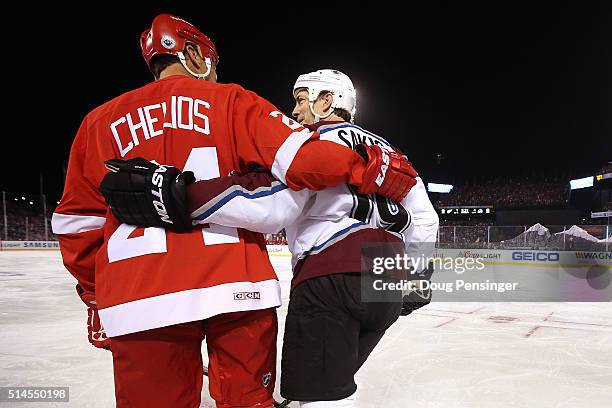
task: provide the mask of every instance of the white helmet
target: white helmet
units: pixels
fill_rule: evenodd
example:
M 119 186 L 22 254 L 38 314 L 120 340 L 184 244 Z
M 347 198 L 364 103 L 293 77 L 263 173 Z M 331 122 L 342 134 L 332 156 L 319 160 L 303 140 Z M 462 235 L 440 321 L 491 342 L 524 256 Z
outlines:
M 352 123 L 356 112 L 356 92 L 352 82 L 348 76 L 338 70 L 328 69 L 324 69 L 300 75 L 295 82 L 293 89 L 294 98 L 298 89 L 305 88 L 309 91 L 309 102 L 311 110 L 315 117 L 315 122 L 327 117 L 332 114 L 334 108 L 340 108 L 345 110 L 350 113 Z M 327 114 L 319 115 L 314 112 L 313 105 L 319 95 L 323 91 L 330 91 L 333 95 L 333 99 L 332 104 Z

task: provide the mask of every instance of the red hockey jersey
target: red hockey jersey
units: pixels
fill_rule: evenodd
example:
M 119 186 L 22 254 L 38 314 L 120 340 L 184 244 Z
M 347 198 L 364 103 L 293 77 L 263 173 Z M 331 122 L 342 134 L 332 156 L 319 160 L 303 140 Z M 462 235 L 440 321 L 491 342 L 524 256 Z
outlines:
M 280 305 L 280 290 L 276 276 L 268 258 L 263 237 L 257 233 L 212 224 L 188 233 L 178 234 L 159 228 L 141 228 L 119 223 L 112 215 L 98 189 L 105 172 L 104 161 L 113 158 L 127 159 L 141 157 L 195 172 L 197 180 L 208 179 L 235 172 L 246 172 L 253 163 L 269 169 L 275 177 L 295 189 L 305 188 L 319 189 L 344 183 L 360 184 L 364 168 L 364 161 L 350 149 L 328 141 L 317 140 L 318 136 L 282 114 L 270 103 L 237 85 L 206 82 L 183 76 L 171 76 L 122 95 L 92 111 L 83 121 L 71 149 L 64 194 L 53 216 L 53 230 L 58 235 L 64 264 L 78 282 L 77 288 L 84 302 L 97 305 L 103 325 L 110 337 L 190 321 L 204 319 L 221 313 L 268 308 Z

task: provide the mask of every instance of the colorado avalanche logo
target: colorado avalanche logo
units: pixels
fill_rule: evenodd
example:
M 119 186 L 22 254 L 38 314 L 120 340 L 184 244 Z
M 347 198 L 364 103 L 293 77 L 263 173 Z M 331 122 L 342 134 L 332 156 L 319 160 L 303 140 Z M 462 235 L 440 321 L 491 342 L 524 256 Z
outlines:
M 269 384 L 271 379 L 271 373 L 269 372 L 262 376 L 262 383 L 265 389 Z
M 176 41 L 171 37 L 166 35 L 162 37 L 161 42 L 162 46 L 167 49 L 173 49 L 176 45 Z

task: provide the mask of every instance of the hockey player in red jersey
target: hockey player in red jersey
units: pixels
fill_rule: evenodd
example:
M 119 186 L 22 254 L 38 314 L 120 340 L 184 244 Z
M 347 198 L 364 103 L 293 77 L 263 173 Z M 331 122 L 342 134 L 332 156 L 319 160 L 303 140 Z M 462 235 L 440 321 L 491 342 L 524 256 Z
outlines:
M 271 406 L 274 387 L 277 325 L 275 309 L 280 303 L 279 283 L 269 261 L 262 234 L 211 224 L 181 235 L 162 228 L 141 228 L 123 223 L 111 215 L 98 187 L 106 172 L 102 162 L 115 158 L 129 159 L 138 156 L 192 171 L 198 179 L 208 179 L 235 172 L 246 172 L 254 163 L 264 167 L 290 187 L 317 189 L 349 182 L 365 192 L 379 191 L 393 197 L 403 197 L 413 184 L 408 165 L 400 162 L 388 163 L 380 150 L 369 149 L 367 162 L 352 150 L 318 139 L 318 135 L 281 114 L 272 104 L 237 85 L 216 83 L 217 51 L 210 39 L 189 23 L 171 15 L 159 15 L 141 37 L 141 51 L 157 81 L 124 94 L 93 110 L 84 118 L 72 146 L 63 197 L 53 216 L 53 230 L 58 236 L 65 266 L 78 281 L 77 292 L 88 308 L 88 337 L 93 346 L 112 349 L 117 407 L 199 407 L 202 378 L 201 342 L 206 335 L 209 358 L 210 393 L 220 407 Z M 187 180 L 170 178 L 171 171 L 164 167 L 151 176 L 158 190 L 152 191 L 157 215 L 167 220 L 172 207 L 161 199 L 161 189 Z
M 268 173 L 260 171 L 233 175 L 187 185 L 187 204 L 174 202 L 171 194 L 166 194 L 169 203 L 175 204 L 173 214 L 184 224 L 189 213 L 194 223 L 213 223 L 244 228 L 272 234 L 285 226 L 292 259 L 294 273 L 283 346 L 281 393 L 285 398 L 301 401 L 302 407 L 352 407 L 351 396 L 355 391 L 354 375 L 384 334 L 385 330 L 399 317 L 402 306 L 402 292 L 389 294 L 386 302 L 360 303 L 361 251 L 363 243 L 395 243 L 404 241 L 408 252 L 410 245 L 419 244 L 417 250 L 432 249 L 436 238 L 438 219 L 420 178 L 407 196 L 397 204 L 375 195 L 363 195 L 346 184 L 316 192 L 306 190 L 292 191 Z M 364 144 L 379 146 L 390 155 L 398 154 L 384 139 L 351 123 L 355 113 L 356 94 L 351 81 L 346 75 L 334 70 L 322 70 L 299 76 L 294 88 L 296 104 L 293 114 L 301 124 L 319 129 L 320 139 L 362 150 Z M 129 222 L 148 226 L 147 221 L 132 217 L 131 203 L 139 200 L 130 191 L 133 184 L 126 181 L 142 179 L 135 167 L 147 168 L 149 173 L 159 166 L 151 163 L 114 162 L 116 173 L 107 175 L 103 184 L 106 199 L 119 217 L 127 217 Z M 149 206 L 149 221 L 156 218 L 154 207 Z M 422 306 L 422 302 L 410 306 L 415 308 Z

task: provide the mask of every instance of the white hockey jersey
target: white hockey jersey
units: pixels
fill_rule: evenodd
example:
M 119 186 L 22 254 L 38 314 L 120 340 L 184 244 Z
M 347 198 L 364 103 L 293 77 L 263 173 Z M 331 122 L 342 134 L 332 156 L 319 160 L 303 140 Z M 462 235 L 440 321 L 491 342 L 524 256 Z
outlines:
M 423 181 L 417 177 L 417 183 L 402 202 L 398 204 L 378 195 L 359 195 L 349 184 L 318 191 L 305 190 L 293 191 L 280 182 L 263 173 L 249 173 L 243 176 L 233 176 L 197 183 L 189 187 L 189 201 L 194 223 L 213 223 L 265 233 L 274 233 L 285 227 L 294 270 L 293 287 L 309 277 L 338 272 L 360 272 L 360 242 L 396 242 L 401 238 L 409 251 L 411 247 L 422 249 L 421 243 L 430 243 L 432 252 L 438 229 L 438 217 L 427 195 Z M 318 129 L 321 140 L 327 140 L 353 148 L 359 143 L 376 144 L 386 149 L 394 149 L 386 140 L 353 124 L 345 122 L 319 122 Z

